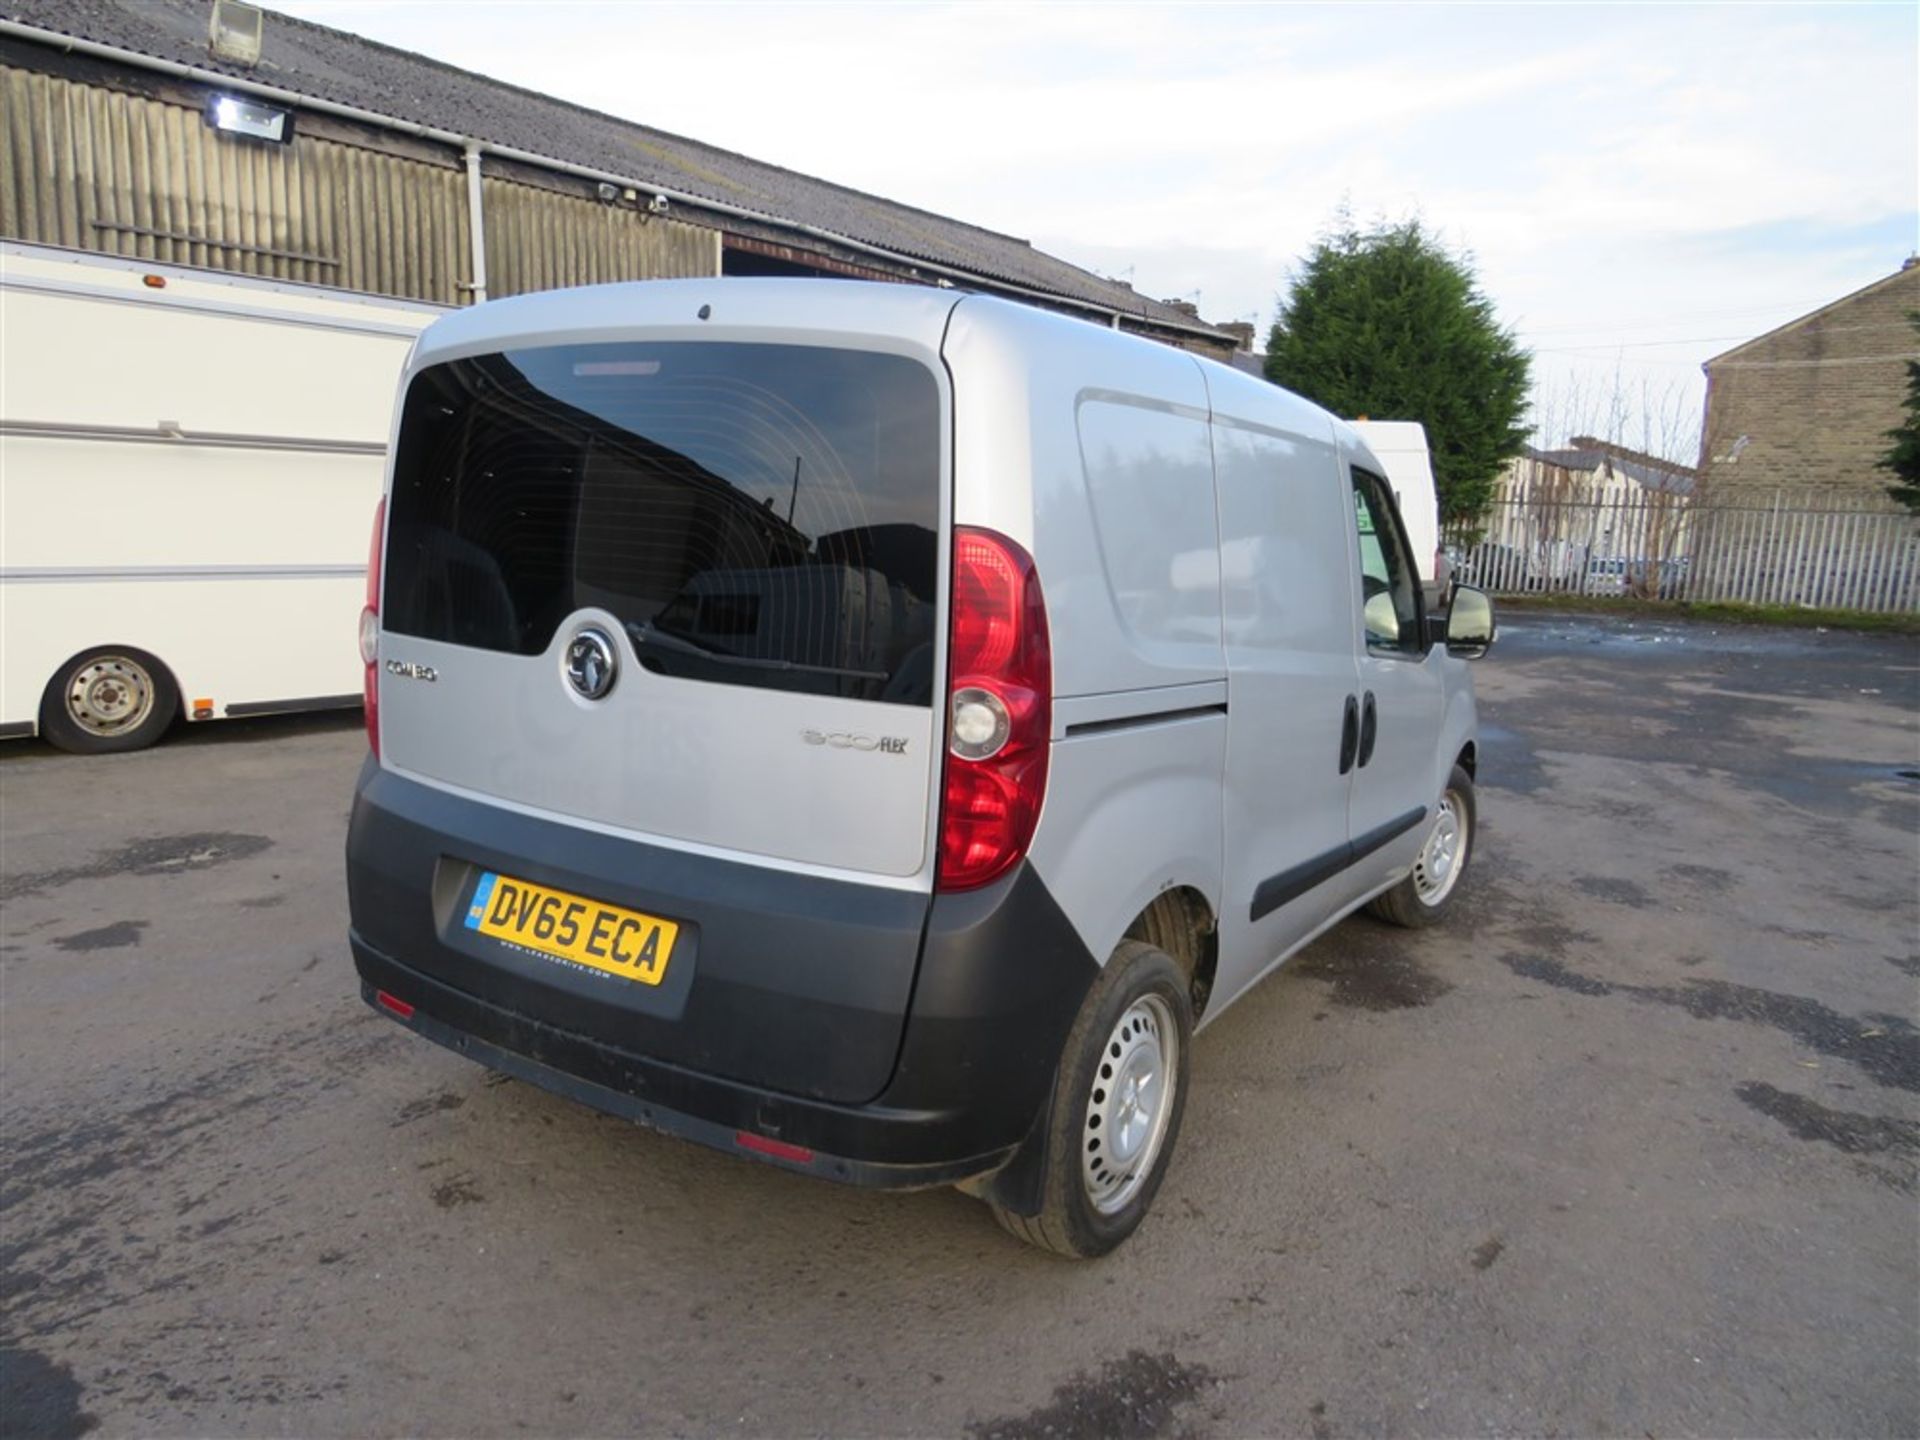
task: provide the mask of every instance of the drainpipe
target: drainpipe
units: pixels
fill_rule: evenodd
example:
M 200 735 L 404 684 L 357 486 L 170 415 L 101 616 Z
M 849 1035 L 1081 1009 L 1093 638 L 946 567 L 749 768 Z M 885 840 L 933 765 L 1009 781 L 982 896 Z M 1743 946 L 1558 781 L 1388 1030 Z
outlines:
M 467 287 L 475 304 L 484 303 L 488 297 L 488 284 L 484 224 L 483 190 L 481 168 L 482 150 L 477 142 L 469 140 L 464 146 L 470 231 L 471 281 Z

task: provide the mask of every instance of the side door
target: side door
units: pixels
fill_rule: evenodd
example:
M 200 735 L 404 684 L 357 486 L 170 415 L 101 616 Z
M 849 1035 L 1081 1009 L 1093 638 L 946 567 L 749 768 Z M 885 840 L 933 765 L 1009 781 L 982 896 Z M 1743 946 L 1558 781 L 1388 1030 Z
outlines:
M 1346 469 L 1350 479 L 1347 527 L 1358 557 L 1358 681 L 1361 711 L 1360 734 L 1348 797 L 1348 827 L 1352 853 L 1343 882 L 1349 901 L 1378 890 L 1410 866 L 1418 853 L 1441 785 L 1436 769 L 1444 701 L 1441 651 L 1427 642 L 1420 575 L 1387 482 L 1358 452 L 1348 452 Z
M 1216 1014 L 1340 909 L 1347 852 L 1350 763 L 1342 763 L 1349 699 L 1359 694 L 1355 658 L 1351 502 L 1338 450 L 1323 417 L 1271 387 L 1259 400 L 1264 423 L 1228 419 L 1217 394 L 1213 438 L 1221 543 L 1222 623 L 1229 697 L 1224 793 L 1224 864 L 1215 1001 L 1208 1013 Z M 1266 412 L 1282 404 L 1298 405 L 1300 414 Z

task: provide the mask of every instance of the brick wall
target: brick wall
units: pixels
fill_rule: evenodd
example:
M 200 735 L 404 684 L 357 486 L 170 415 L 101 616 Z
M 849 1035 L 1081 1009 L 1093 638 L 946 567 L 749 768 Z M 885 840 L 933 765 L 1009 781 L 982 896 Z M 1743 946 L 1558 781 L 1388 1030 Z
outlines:
M 1907 381 L 1903 357 L 1920 355 L 1920 341 L 1905 316 L 1920 309 L 1920 263 L 1905 269 L 1813 315 L 1707 363 L 1708 388 L 1702 459 L 1707 488 L 1717 499 L 1781 488 L 1806 493 L 1880 495 L 1891 478 L 1875 464 L 1888 445 L 1885 432 L 1901 422 Z

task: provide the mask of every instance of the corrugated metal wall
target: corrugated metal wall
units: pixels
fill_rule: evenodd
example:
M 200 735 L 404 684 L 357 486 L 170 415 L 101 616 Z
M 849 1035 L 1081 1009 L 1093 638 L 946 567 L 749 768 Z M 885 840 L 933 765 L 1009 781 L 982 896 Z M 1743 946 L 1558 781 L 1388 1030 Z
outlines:
M 287 146 L 239 139 L 209 129 L 198 109 L 0 65 L 0 237 L 451 304 L 466 302 L 470 270 L 465 172 L 451 152 L 444 166 L 297 131 Z M 714 276 L 721 272 L 718 231 L 492 175 L 483 180 L 490 296 L 634 278 Z
M 635 279 L 715 276 L 720 273 L 720 237 L 717 231 L 507 180 L 486 177 L 483 183 L 490 296 L 495 298 L 537 290 Z
M 238 140 L 211 130 L 197 110 L 0 66 L 0 234 L 8 238 L 453 304 L 467 298 L 460 288 L 469 278 L 464 172 L 300 134 L 287 146 Z

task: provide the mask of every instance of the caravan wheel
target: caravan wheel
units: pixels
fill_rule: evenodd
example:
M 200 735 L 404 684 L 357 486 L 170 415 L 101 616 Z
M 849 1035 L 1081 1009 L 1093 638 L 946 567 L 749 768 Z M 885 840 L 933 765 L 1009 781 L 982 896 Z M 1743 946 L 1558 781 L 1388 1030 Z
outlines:
M 152 655 L 131 647 L 100 647 L 75 656 L 53 677 L 44 693 L 40 712 L 40 733 L 57 748 L 80 754 L 122 752 L 145 748 L 160 739 L 180 711 L 177 687 L 166 667 Z

